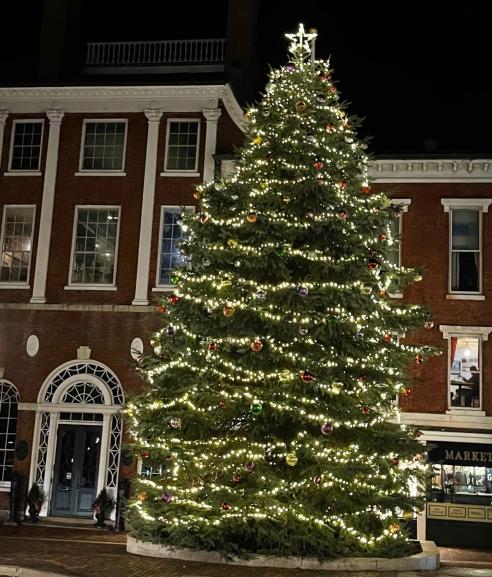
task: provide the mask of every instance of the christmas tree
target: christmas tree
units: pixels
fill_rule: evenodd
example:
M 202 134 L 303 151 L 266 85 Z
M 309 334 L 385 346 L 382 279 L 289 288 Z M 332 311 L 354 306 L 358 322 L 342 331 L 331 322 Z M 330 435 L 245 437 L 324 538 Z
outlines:
M 427 474 L 417 431 L 398 423 L 397 395 L 409 392 L 408 366 L 422 361 L 429 350 L 400 343 L 397 336 L 422 326 L 427 312 L 389 299 L 392 287 L 419 280 L 419 271 L 393 267 L 387 256 L 397 239 L 391 237 L 391 222 L 399 213 L 385 195 L 372 193 L 368 183 L 366 145 L 355 136 L 356 118 L 348 117 L 338 95 L 328 62 L 314 60 L 311 47 L 315 34 L 306 34 L 301 26 L 297 35 L 289 35 L 291 63 L 271 73 L 265 94 L 257 107 L 248 109 L 246 141 L 238 156 L 236 173 L 229 179 L 201 186 L 195 193 L 201 204 L 197 215 L 183 217 L 186 239 L 181 246 L 187 264 L 176 273 L 176 291 L 161 308 L 164 328 L 153 339 L 155 354 L 143 359 L 140 368 L 148 383 L 145 393 L 132 400 L 127 409 L 134 448 L 144 463 L 145 474 L 135 479 L 128 520 L 131 533 L 137 538 L 177 547 L 188 547 L 241 555 L 251 553 L 319 557 L 405 555 L 411 548 L 399 518 L 419 509 L 421 502 L 412 493 L 411 485 L 421 484 Z

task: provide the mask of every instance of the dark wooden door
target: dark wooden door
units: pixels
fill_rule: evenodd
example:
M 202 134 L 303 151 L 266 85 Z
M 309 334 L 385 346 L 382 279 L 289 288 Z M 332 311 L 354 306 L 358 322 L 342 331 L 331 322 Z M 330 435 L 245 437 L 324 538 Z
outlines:
M 102 428 L 98 426 L 66 425 L 59 425 L 58 434 L 51 512 L 52 516 L 83 517 L 93 517 L 92 504 L 96 496 L 97 480 L 99 462 L 101 434 Z

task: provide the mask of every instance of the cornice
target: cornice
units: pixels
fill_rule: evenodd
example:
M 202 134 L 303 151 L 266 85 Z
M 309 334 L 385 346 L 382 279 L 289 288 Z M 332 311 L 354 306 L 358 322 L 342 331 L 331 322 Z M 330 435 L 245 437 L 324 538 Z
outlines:
M 226 84 L 227 85 L 222 86 L 222 93 L 221 97 L 227 112 L 233 121 L 236 125 L 243 133 L 246 132 L 246 124 L 244 116 L 244 112 L 242 108 L 239 104 L 234 94 L 230 85 Z
M 450 182 L 456 183 L 463 182 L 477 182 L 492 183 L 492 159 L 484 158 L 470 159 L 387 159 L 383 158 L 369 162 L 369 174 L 374 183 L 409 183 Z

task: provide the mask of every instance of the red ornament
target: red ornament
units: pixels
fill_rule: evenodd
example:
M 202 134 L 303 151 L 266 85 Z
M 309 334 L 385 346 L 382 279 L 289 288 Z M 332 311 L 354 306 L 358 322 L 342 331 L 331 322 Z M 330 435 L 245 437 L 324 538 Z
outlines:
M 341 210 L 339 210 L 337 214 L 337 217 L 342 220 L 346 220 L 347 216 L 347 211 L 343 209 Z
M 230 503 L 224 502 L 222 505 L 222 509 L 226 511 L 228 511 L 232 509 L 232 505 L 228 504 Z
M 305 382 L 311 382 L 314 378 L 313 374 L 310 371 L 306 370 L 305 371 L 301 371 L 300 375 L 301 379 Z
M 321 170 L 324 166 L 324 164 L 323 162 L 318 160 L 313 163 L 313 167 L 317 170 Z
M 392 335 L 389 333 L 387 334 L 385 334 L 383 338 L 384 338 L 384 341 L 389 342 L 391 342 L 393 339 Z
M 150 452 L 148 451 L 142 451 L 141 456 L 142 454 L 142 458 L 146 459 L 150 457 Z
M 404 397 L 409 397 L 411 395 L 412 391 L 410 388 L 404 387 L 401 390 L 401 395 Z
M 174 305 L 178 304 L 181 299 L 182 298 L 177 295 L 173 294 L 168 297 L 168 301 Z
M 239 483 L 241 481 L 241 477 L 238 473 L 234 473 L 236 474 L 233 474 L 232 479 L 235 483 Z
M 156 307 L 158 312 L 162 313 L 166 313 L 167 311 L 167 307 L 161 304 Z
M 218 347 L 218 344 L 216 342 L 212 342 L 208 344 L 208 349 L 212 351 L 216 351 Z
M 386 240 L 386 238 L 387 238 L 385 234 L 382 233 L 378 235 L 378 240 L 382 242 Z
M 251 349 L 255 352 L 260 352 L 263 347 L 263 343 L 259 340 L 254 340 L 251 344 Z
M 418 354 L 417 356 L 416 354 L 415 360 L 417 364 L 422 364 L 424 361 L 424 359 L 422 355 Z
M 220 408 L 224 408 L 226 403 L 225 402 L 224 400 L 220 400 L 218 404 L 219 409 Z
M 390 464 L 393 466 L 398 466 L 400 461 L 399 460 L 397 457 L 390 459 Z
M 368 260 L 367 266 L 370 270 L 374 270 L 377 269 L 378 265 L 378 261 L 375 259 L 372 258 Z
M 365 406 L 360 408 L 362 413 L 368 415 L 370 411 L 369 407 Z
M 339 183 L 339 186 L 341 189 L 345 189 L 347 186 L 347 181 L 342 179 Z
M 333 85 L 332 84 L 329 88 L 329 90 L 332 94 L 336 94 L 337 90 L 335 86 Z
M 360 190 L 361 190 L 362 193 L 367 194 L 369 193 L 371 189 L 370 188 L 368 185 L 363 185 Z
M 328 124 L 325 126 L 325 130 L 330 133 L 333 132 L 335 132 L 336 129 L 334 125 L 332 124 Z

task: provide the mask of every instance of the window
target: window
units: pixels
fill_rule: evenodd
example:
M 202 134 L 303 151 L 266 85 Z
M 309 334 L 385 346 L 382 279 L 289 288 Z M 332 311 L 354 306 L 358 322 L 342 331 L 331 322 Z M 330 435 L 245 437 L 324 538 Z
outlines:
M 14 385 L 4 380 L 0 380 L 0 484 L 11 480 L 12 466 L 14 456 L 19 395 Z
M 179 250 L 179 244 L 183 237 L 181 223 L 181 217 L 184 207 L 172 206 L 162 206 L 161 210 L 160 241 L 157 277 L 157 285 L 159 286 L 172 284 L 171 277 L 174 270 L 178 267 L 183 265 L 184 259 Z M 184 210 L 188 212 L 192 212 L 196 209 L 192 206 L 186 206 Z
M 14 120 L 11 141 L 11 148 L 9 168 L 10 171 L 38 171 L 40 166 L 40 158 L 43 130 L 43 120 Z
M 492 327 L 466 327 L 441 325 L 440 329 L 443 333 L 444 338 L 448 339 L 448 405 L 450 409 L 458 409 L 479 410 L 482 406 L 481 384 L 482 380 L 482 341 L 487 340 Z
M 197 172 L 198 156 L 199 128 L 200 124 L 198 120 L 169 120 L 167 126 L 167 135 L 166 152 L 165 171 L 188 171 Z
M 28 284 L 31 257 L 35 207 L 23 205 L 5 205 L 3 218 L 1 244 L 2 250 L 0 268 L 0 282 L 7 283 Z
M 71 284 L 92 285 L 114 285 L 119 226 L 119 207 L 106 207 L 76 207 L 73 248 L 72 253 Z
M 411 203 L 411 199 L 398 199 L 392 199 L 394 214 L 389 226 L 392 242 L 388 247 L 387 257 L 390 264 L 398 268 L 402 266 L 401 259 L 401 242 L 403 223 L 403 214 L 408 211 L 409 206 Z M 402 288 L 398 282 L 395 279 L 391 284 L 388 291 L 393 298 L 402 298 Z
M 450 228 L 449 253 L 449 290 L 451 294 L 446 295 L 448 299 L 467 299 L 483 300 L 484 296 L 480 294 L 482 290 L 482 256 L 481 252 L 482 236 L 482 225 L 483 213 L 487 212 L 492 199 L 480 198 L 457 199 L 453 198 L 442 198 L 441 202 L 445 211 L 450 213 L 449 224 Z
M 114 171 L 121 172 L 124 168 L 124 162 L 126 142 L 126 136 L 127 120 L 118 121 L 110 120 L 84 120 L 83 144 L 81 158 L 81 171 Z

